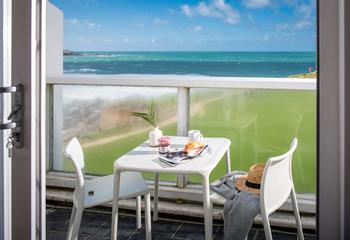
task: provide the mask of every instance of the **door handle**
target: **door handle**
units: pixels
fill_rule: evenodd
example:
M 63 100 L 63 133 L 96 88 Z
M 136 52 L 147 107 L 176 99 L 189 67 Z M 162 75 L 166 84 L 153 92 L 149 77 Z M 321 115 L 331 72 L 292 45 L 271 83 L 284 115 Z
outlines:
M 9 116 L 8 115 L 8 120 L 12 120 L 11 122 L 5 123 L 1 123 L 0 126 L 0 130 L 12 129 L 11 130 L 11 132 L 12 136 L 16 136 L 13 143 L 15 147 L 21 147 L 22 145 L 23 136 L 22 132 L 23 110 L 23 85 L 21 84 L 17 84 L 19 85 L 4 87 L 0 87 L 0 94 L 8 93 L 12 93 L 12 103 L 11 112 Z
M 18 127 L 19 127 L 19 126 L 18 122 L 10 122 L 8 123 L 4 123 L 0 125 L 0 130 L 14 129 Z
M 15 86 L 1 87 L 0 88 L 0 93 L 14 93 L 22 91 L 23 87 L 23 85 L 21 84 Z

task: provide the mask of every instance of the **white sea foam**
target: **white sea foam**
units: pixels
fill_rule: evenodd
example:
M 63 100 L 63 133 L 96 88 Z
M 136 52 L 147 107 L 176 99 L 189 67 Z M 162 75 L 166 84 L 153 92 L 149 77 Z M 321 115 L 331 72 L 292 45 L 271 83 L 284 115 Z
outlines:
M 97 69 L 83 68 L 84 69 L 79 69 L 78 72 L 96 72 L 97 70 Z
M 83 72 L 85 73 L 92 72 L 96 72 L 100 70 L 97 69 L 83 68 L 81 69 L 74 69 L 64 70 L 64 73 L 79 73 Z

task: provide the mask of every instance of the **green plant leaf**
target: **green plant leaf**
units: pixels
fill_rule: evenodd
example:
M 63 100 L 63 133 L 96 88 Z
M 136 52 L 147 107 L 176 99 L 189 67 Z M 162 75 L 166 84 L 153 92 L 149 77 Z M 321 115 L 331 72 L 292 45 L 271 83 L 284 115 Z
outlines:
M 149 106 L 149 117 L 151 121 L 152 121 L 154 125 L 156 125 L 155 112 L 154 102 L 152 101 Z
M 132 116 L 138 117 L 144 120 L 154 127 L 158 126 L 157 125 L 156 117 L 155 106 L 154 102 L 153 101 L 149 104 L 148 108 L 148 112 L 147 113 L 141 112 L 130 112 L 129 115 Z

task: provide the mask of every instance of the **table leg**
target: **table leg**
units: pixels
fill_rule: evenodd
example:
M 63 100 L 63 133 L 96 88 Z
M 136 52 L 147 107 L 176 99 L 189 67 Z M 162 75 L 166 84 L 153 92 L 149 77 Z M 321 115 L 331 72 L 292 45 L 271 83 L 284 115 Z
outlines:
M 159 191 L 159 173 L 157 173 L 155 174 L 154 189 L 154 198 L 153 215 L 153 221 L 157 221 L 158 219 L 158 201 L 159 195 L 158 197 Z
M 149 192 L 144 196 L 145 204 L 145 228 L 146 240 L 150 240 L 152 239 L 151 228 L 151 207 L 150 194 Z
M 204 213 L 205 229 L 205 239 L 207 240 L 211 240 L 212 238 L 212 204 L 210 198 L 209 180 L 209 176 L 203 176 L 202 179 L 203 200 Z
M 226 171 L 227 173 L 231 173 L 231 166 L 230 153 L 230 149 L 228 146 L 228 148 L 225 155 L 226 161 Z
M 139 229 L 142 227 L 141 214 L 141 196 L 137 196 L 136 199 L 136 228 Z
M 114 189 L 113 193 L 112 216 L 112 238 L 113 240 L 117 240 L 118 221 L 119 202 L 119 198 L 120 180 L 120 173 L 117 169 L 114 174 Z

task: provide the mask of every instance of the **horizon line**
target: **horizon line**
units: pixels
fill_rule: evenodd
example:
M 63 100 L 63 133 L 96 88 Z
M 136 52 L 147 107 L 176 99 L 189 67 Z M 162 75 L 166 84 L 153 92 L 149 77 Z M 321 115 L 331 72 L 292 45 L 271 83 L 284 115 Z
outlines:
M 260 52 L 311 52 L 313 53 L 317 51 L 315 50 L 264 50 L 248 51 L 250 50 L 242 51 L 233 51 L 213 50 L 187 50 L 189 51 L 181 50 L 73 50 L 66 48 L 65 47 L 62 51 L 67 50 L 74 52 L 212 52 L 221 53 L 219 52 L 226 53 L 239 52 L 243 53 Z

